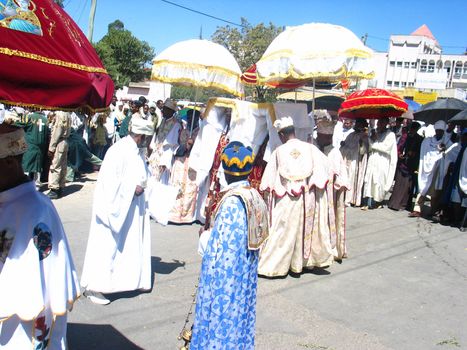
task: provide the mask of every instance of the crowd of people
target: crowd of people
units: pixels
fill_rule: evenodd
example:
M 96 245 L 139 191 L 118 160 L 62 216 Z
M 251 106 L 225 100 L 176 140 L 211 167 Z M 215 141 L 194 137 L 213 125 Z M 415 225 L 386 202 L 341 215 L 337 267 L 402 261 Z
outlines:
M 66 341 L 66 311 L 84 288 L 83 294 L 96 304 L 109 304 L 115 292 L 151 289 L 151 217 L 161 223 L 201 224 L 198 252 L 203 256 L 200 275 L 191 349 L 240 347 L 253 349 L 255 317 L 257 276 L 273 278 L 317 268 L 326 268 L 348 256 L 346 241 L 346 210 L 350 205 L 369 211 L 387 206 L 394 210 L 407 210 L 410 217 L 426 216 L 434 220 L 464 228 L 467 203 L 467 129 L 440 120 L 431 127 L 418 122 L 384 117 L 377 120 L 336 120 L 326 111 L 316 111 L 314 115 L 292 112 L 299 110 L 292 104 L 259 104 L 225 99 L 202 108 L 195 106 L 181 110 L 173 100 L 151 102 L 143 98 L 127 103 L 113 99 L 109 112 L 90 116 L 65 112 L 29 112 L 16 107 L 2 112 L 0 127 L 0 166 L 7 171 L 0 178 L 0 222 L 9 224 L 0 227 L 0 281 L 2 286 L 18 286 L 15 276 L 36 276 L 37 281 L 25 277 L 20 288 L 0 288 L 0 344 L 21 349 L 32 340 L 35 345 L 57 344 L 55 348 L 62 348 Z M 99 172 L 94 195 L 91 225 L 82 275 L 79 284 L 61 222 L 51 202 L 34 187 L 48 181 L 48 197 L 55 200 L 63 195 L 66 181 L 77 178 L 86 160 Z M 17 289 L 29 294 L 20 299 L 12 297 Z M 31 301 L 23 305 L 8 302 L 13 299 Z

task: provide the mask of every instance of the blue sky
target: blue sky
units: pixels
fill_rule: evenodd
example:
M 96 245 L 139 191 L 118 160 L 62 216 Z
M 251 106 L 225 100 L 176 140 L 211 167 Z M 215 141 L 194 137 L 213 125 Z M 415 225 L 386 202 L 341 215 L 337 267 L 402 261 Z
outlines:
M 467 46 L 467 2 L 460 0 L 447 0 L 443 1 L 395 0 L 388 1 L 352 0 L 343 1 L 339 0 L 243 0 L 172 0 L 170 1 L 238 24 L 243 16 L 253 25 L 260 23 L 272 23 L 279 26 L 296 25 L 313 22 L 325 22 L 345 26 L 359 36 L 368 33 L 367 45 L 377 51 L 387 51 L 389 36 L 393 34 L 409 34 L 423 24 L 427 25 L 443 48 L 443 53 L 463 54 Z M 226 23 L 194 13 L 158 0 L 97 0 L 97 8 L 93 41 L 98 41 L 107 31 L 108 24 L 119 18 L 135 36 L 148 42 L 158 53 L 176 42 L 199 37 L 201 26 L 204 39 L 208 39 L 218 26 L 226 25 Z M 64 0 L 65 9 L 80 26 L 86 35 L 88 31 L 88 21 L 91 0 Z

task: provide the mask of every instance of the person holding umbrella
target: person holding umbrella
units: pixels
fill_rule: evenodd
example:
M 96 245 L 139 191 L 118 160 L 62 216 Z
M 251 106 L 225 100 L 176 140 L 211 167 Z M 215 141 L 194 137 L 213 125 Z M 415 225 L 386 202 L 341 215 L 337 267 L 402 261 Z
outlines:
M 425 138 L 421 145 L 419 169 L 418 174 L 418 180 L 419 192 L 416 199 L 413 211 L 409 215 L 409 217 L 421 217 L 421 207 L 425 200 L 427 195 L 431 194 L 431 214 L 434 214 L 439 206 L 439 191 L 435 191 L 435 184 L 438 172 L 439 172 L 439 160 L 442 158 L 445 151 L 452 143 L 444 138 L 446 123 L 440 119 L 434 124 L 435 132 L 435 136 Z
M 378 119 L 376 130 L 373 130 L 369 139 L 369 155 L 367 168 L 364 183 L 363 197 L 366 198 L 366 205 L 362 207 L 362 211 L 375 208 L 382 208 L 382 203 L 393 182 L 397 161 L 397 146 L 395 134 L 388 129 L 389 117 Z M 374 200 L 376 202 L 374 206 L 371 205 Z

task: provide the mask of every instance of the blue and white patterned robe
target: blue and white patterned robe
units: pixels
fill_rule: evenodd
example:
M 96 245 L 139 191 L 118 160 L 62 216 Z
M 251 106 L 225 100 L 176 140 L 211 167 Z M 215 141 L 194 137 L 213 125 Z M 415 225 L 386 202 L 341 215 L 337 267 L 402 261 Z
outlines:
M 254 349 L 258 255 L 258 251 L 248 250 L 248 230 L 246 209 L 241 199 L 236 196 L 230 196 L 224 200 L 218 211 L 212 231 L 203 258 L 199 284 L 195 317 L 192 340 L 190 346 L 190 350 L 225 349 Z M 244 184 L 244 182 L 239 182 L 234 185 Z

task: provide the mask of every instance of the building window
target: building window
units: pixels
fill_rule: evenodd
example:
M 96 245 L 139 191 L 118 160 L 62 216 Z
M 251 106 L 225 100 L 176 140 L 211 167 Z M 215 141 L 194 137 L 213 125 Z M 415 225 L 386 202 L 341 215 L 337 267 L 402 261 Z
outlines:
M 406 87 L 407 85 L 407 83 L 405 82 L 401 82 L 401 87 Z
M 409 68 L 410 67 L 410 63 L 408 62 L 404 62 L 404 68 Z
M 399 87 L 399 81 L 395 81 L 394 83 L 394 87 Z
M 462 62 L 458 61 L 455 66 L 454 71 L 454 78 L 459 79 L 461 75 L 462 71 L 462 66 L 463 66 Z
M 389 64 L 392 68 L 393 67 L 395 66 L 395 61 L 390 61 Z
M 411 68 L 417 68 L 417 62 L 411 62 Z
M 409 82 L 408 85 L 410 87 L 414 87 L 414 82 Z
M 428 68 L 428 72 L 433 73 L 434 71 L 435 66 L 435 62 L 434 60 L 430 60 L 429 63 Z
M 420 72 L 426 72 L 427 70 L 427 62 L 426 60 L 422 60 L 420 66 Z
M 397 62 L 397 67 L 402 67 L 402 62 L 400 61 Z
M 392 86 L 392 84 L 393 82 L 388 80 L 386 85 L 388 86 Z

